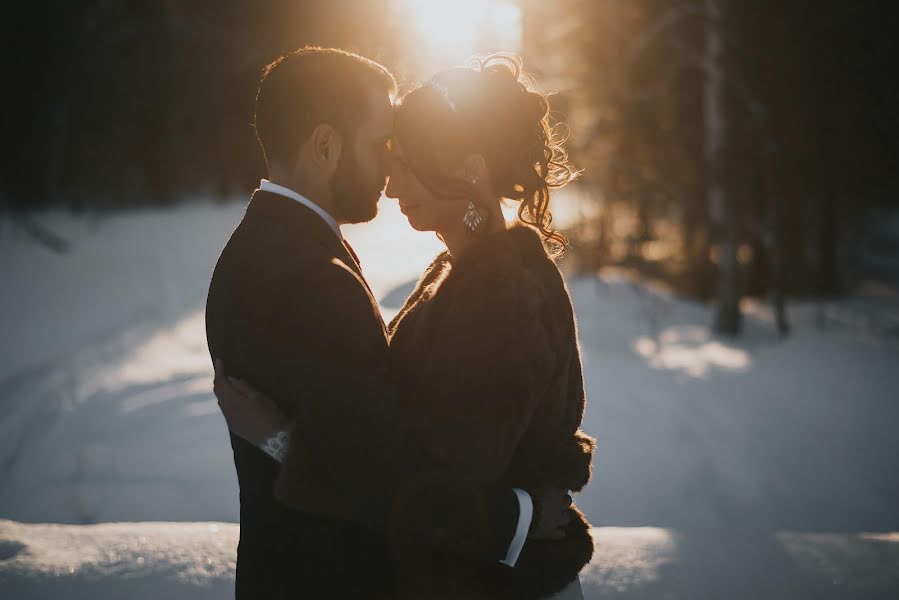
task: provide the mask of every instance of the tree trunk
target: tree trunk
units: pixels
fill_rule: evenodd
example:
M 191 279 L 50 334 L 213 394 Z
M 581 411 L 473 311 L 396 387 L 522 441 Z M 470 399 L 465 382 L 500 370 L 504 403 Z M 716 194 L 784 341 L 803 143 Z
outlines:
M 739 279 L 737 255 L 737 222 L 732 191 L 727 189 L 725 173 L 725 162 L 729 143 L 727 125 L 727 109 L 725 105 L 726 68 L 723 62 L 725 39 L 722 29 L 722 6 L 726 0 L 706 0 L 707 23 L 705 32 L 703 100 L 704 124 L 704 151 L 706 175 L 706 190 L 713 236 L 718 248 L 718 304 L 714 327 L 719 334 L 738 335 L 741 326 Z
M 814 267 L 814 290 L 817 295 L 834 295 L 843 292 L 844 288 L 841 275 L 839 249 L 840 242 L 839 235 L 839 219 L 836 192 L 832 190 L 824 190 L 817 208 L 815 223 L 814 238 L 816 263 Z
M 790 328 L 786 311 L 786 259 L 784 249 L 784 220 L 782 200 L 779 195 L 774 165 L 774 150 L 776 145 L 769 137 L 769 122 L 765 119 L 763 134 L 762 165 L 765 184 L 766 204 L 766 215 L 764 220 L 762 236 L 768 259 L 769 271 L 769 296 L 775 316 L 778 332 L 783 337 L 789 334 Z

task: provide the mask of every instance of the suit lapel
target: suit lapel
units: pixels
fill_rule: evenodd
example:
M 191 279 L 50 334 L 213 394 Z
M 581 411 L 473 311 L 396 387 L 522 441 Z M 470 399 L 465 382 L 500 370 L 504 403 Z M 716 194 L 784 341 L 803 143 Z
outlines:
M 348 242 L 344 241 L 342 245 L 349 259 L 348 263 L 355 271 L 364 285 L 380 319 L 381 326 L 386 338 L 387 334 L 387 326 L 383 319 L 379 305 L 361 269 L 358 257 L 352 247 Z
M 344 261 L 355 271 L 364 285 L 370 299 L 375 308 L 380 321 L 381 327 L 387 338 L 387 326 L 383 319 L 379 305 L 361 269 L 359 262 L 358 256 L 348 242 L 344 241 L 340 244 L 346 256 Z

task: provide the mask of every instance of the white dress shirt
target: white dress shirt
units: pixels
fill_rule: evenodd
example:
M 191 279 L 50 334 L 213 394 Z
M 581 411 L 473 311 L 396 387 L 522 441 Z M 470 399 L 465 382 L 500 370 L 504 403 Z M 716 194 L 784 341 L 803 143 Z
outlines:
M 519 516 L 516 531 L 508 549 L 506 556 L 500 562 L 509 566 L 514 567 L 526 541 L 528 532 L 533 518 L 533 503 L 529 494 L 523 490 L 513 487 L 519 506 Z M 293 190 L 262 178 L 259 186 L 260 190 L 280 195 L 296 201 L 311 210 L 325 221 L 339 239 L 344 241 L 339 225 L 331 215 L 315 203 Z
M 259 186 L 259 190 L 277 194 L 291 199 L 310 209 L 323 219 L 342 242 L 344 240 L 339 225 L 332 216 L 318 205 L 295 191 L 286 187 L 273 183 L 266 179 L 262 179 Z

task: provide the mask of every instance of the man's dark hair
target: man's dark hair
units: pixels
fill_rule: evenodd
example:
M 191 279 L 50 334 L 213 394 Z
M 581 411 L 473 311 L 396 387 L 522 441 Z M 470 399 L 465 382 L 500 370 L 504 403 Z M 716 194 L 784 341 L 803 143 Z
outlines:
M 329 123 L 344 135 L 351 136 L 368 114 L 368 90 L 382 90 L 393 97 L 398 85 L 390 72 L 383 66 L 367 58 L 339 49 L 315 47 L 305 47 L 280 57 L 265 67 L 258 89 L 255 108 L 255 129 L 269 167 L 275 164 L 291 164 L 295 159 L 299 149 L 319 123 Z

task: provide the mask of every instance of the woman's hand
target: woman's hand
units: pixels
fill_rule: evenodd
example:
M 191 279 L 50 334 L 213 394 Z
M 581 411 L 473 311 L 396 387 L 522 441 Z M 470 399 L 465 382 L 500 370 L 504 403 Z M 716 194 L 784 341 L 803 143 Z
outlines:
M 215 371 L 214 392 L 229 429 L 236 435 L 257 446 L 261 446 L 272 434 L 285 428 L 286 417 L 272 400 L 243 380 L 226 376 L 223 360 L 217 359 L 214 362 Z
M 534 515 L 533 527 L 528 536 L 532 539 L 543 540 L 561 540 L 565 538 L 565 529 L 571 522 L 569 510 L 572 504 L 572 497 L 567 491 L 557 488 L 549 487 L 536 490 L 531 495 L 537 509 Z

